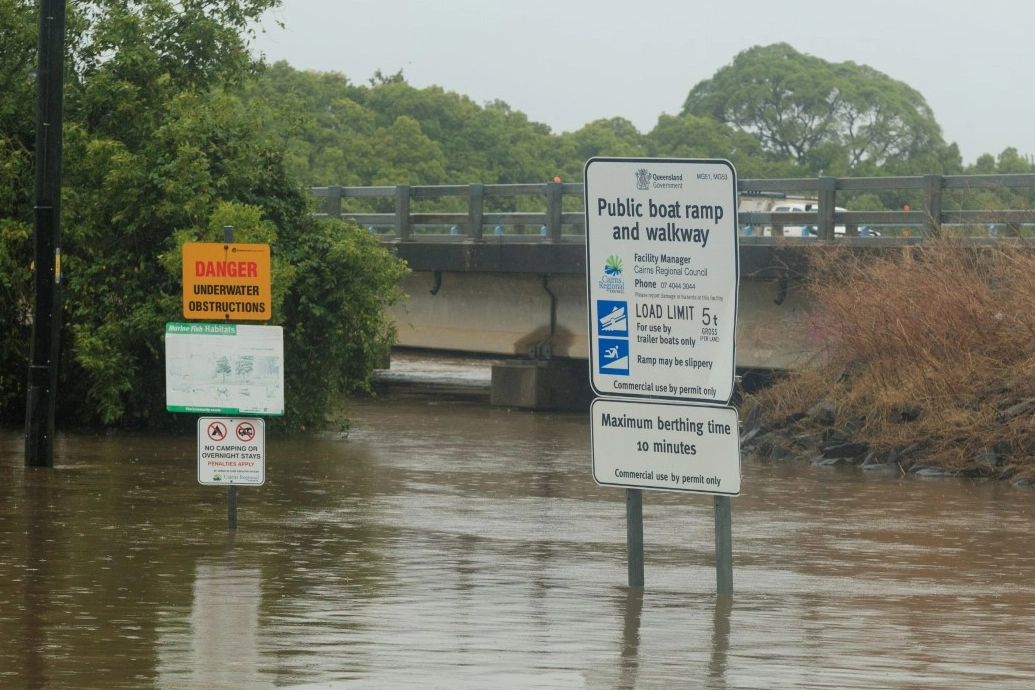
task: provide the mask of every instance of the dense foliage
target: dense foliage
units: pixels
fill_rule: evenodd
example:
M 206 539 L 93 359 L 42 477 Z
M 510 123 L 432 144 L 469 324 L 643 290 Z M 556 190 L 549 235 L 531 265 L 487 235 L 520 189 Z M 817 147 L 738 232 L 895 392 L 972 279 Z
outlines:
M 185 241 L 218 241 L 223 225 L 234 225 L 237 242 L 270 242 L 274 266 L 274 321 L 286 331 L 288 423 L 298 428 L 318 425 L 343 394 L 368 387 L 371 372 L 395 336 L 383 307 L 403 298 L 399 287 L 405 268 L 358 228 L 314 221 L 306 188 L 312 185 L 519 183 L 579 179 L 590 156 L 723 157 L 732 161 L 742 177 L 956 173 L 1029 172 L 1032 168 L 1012 148 L 963 168 L 955 144 L 945 144 L 933 113 L 916 90 L 862 65 L 828 63 L 781 45 L 751 48 L 692 90 L 680 115 L 661 114 L 654 129 L 642 134 L 624 117 L 596 120 L 573 132 L 555 133 L 499 100 L 481 105 L 439 87 L 413 88 L 400 73 L 375 75 L 362 85 L 341 74 L 297 71 L 285 62 L 265 66 L 248 52 L 251 26 L 280 0 L 86 0 L 69 4 L 63 207 L 64 324 L 59 407 L 65 423 L 154 426 L 172 421 L 164 409 L 162 323 L 180 319 L 179 247 Z M 0 212 L 0 422 L 17 423 L 23 413 L 32 294 L 31 248 L 37 4 L 31 0 L 0 0 Z M 989 206 L 1017 191 L 984 190 Z M 899 204 L 901 199 L 873 199 L 858 203 Z M 1009 199 L 1013 207 L 1031 205 L 1026 197 Z M 498 203 L 523 204 L 529 200 L 505 198 Z
M 94 0 L 70 6 L 66 96 L 63 208 L 64 330 L 58 404 L 63 423 L 118 425 L 165 425 L 176 422 L 164 409 L 163 323 L 181 320 L 180 247 L 184 241 L 221 241 L 223 225 L 235 226 L 235 241 L 270 243 L 273 257 L 273 322 L 285 329 L 287 425 L 298 429 L 319 425 L 343 394 L 366 387 L 375 364 L 382 358 L 395 333 L 383 307 L 403 297 L 399 285 L 406 268 L 357 228 L 314 220 L 307 192 L 289 172 L 282 146 L 268 135 L 276 114 L 257 99 L 242 100 L 242 91 L 257 72 L 246 43 L 249 28 L 276 0 Z M 33 189 L 26 154 L 33 149 L 33 99 L 4 101 L 0 196 L 0 265 L 3 269 L 0 412 L 9 423 L 23 415 L 30 302 L 29 200 L 16 190 Z M 18 18 L 1 28 L 0 78 L 11 81 L 11 92 L 31 94 L 35 12 L 29 0 L 0 0 L 5 16 Z
M 946 143 L 929 105 L 916 90 L 871 68 L 853 63 L 835 64 L 798 52 L 784 43 L 744 50 L 732 63 L 692 88 L 680 115 L 661 114 L 652 130 L 643 133 L 621 116 L 593 121 L 574 132 L 554 133 L 498 100 L 479 106 L 466 97 L 434 87 L 418 89 L 407 84 L 402 73 L 386 76 L 378 72 L 364 85 L 337 73 L 301 72 L 280 61 L 260 75 L 248 93 L 263 103 L 278 103 L 283 115 L 272 119 L 272 135 L 285 144 L 289 171 L 310 185 L 365 185 L 541 182 L 558 176 L 567 181 L 580 181 L 584 161 L 593 156 L 729 158 L 742 178 L 906 175 L 1027 172 L 1035 169 L 1010 147 L 995 157 L 988 153 L 964 168 L 956 144 Z M 945 199 L 946 208 L 1029 208 L 1035 201 L 1031 190 L 998 189 L 955 193 Z M 922 202 L 919 192 L 887 191 L 877 194 L 841 194 L 840 204 L 859 210 L 893 209 Z M 459 210 L 440 203 L 436 210 Z M 388 204 L 371 210 L 390 211 Z
M 466 97 L 434 86 L 420 90 L 407 84 L 401 72 L 387 77 L 379 72 L 364 85 L 336 72 L 301 72 L 280 61 L 259 76 L 249 94 L 265 102 L 278 103 L 283 115 L 274 120 L 274 135 L 286 145 L 288 169 L 306 184 L 319 185 L 443 184 L 533 182 L 560 178 L 578 182 L 585 160 L 593 156 L 720 157 L 732 160 L 741 177 L 786 177 L 950 174 L 1029 171 L 1033 168 L 1012 149 L 982 156 L 975 164 L 964 168 L 956 144 L 945 142 L 931 107 L 918 91 L 865 65 L 829 62 L 796 51 L 785 43 L 748 49 L 712 77 L 692 87 L 680 115 L 660 114 L 654 129 L 642 133 L 623 117 L 596 120 L 573 132 L 555 133 L 499 100 L 479 106 Z
M 36 53 L 35 11 L 33 5 L 22 0 L 0 0 L 0 13 L 5 19 L 0 25 L 0 123 L 0 411 L 9 410 L 18 405 L 24 406 L 27 379 L 30 326 L 26 318 L 26 307 L 32 300 L 31 250 L 33 157 L 35 134 L 35 87 L 32 78 Z

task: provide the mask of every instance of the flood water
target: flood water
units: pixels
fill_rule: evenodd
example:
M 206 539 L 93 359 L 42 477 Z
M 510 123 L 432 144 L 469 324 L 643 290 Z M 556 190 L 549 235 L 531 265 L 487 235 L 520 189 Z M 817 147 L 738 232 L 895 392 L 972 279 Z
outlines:
M 626 588 L 625 491 L 595 486 L 590 471 L 588 414 L 542 414 L 493 408 L 479 395 L 421 394 L 404 386 L 387 389 L 377 399 L 353 402 L 351 435 L 303 439 L 266 439 L 266 485 L 239 489 L 237 531 L 227 530 L 226 489 L 198 485 L 195 437 L 59 435 L 55 469 L 25 470 L 21 430 L 0 431 L 0 688 L 720 688 L 1035 688 L 1035 492 L 1001 483 L 870 475 L 854 470 L 819 470 L 802 463 L 743 463 L 743 494 L 733 499 L 734 595 L 728 602 L 715 596 L 713 500 L 710 496 L 644 492 L 645 589 Z M 453 388 L 478 390 L 484 371 L 459 367 Z

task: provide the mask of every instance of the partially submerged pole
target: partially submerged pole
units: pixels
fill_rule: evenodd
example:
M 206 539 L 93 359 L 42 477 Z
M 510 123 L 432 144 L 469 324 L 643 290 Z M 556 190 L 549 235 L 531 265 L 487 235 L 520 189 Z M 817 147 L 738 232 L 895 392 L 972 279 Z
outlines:
M 633 488 L 626 488 L 626 494 L 628 587 L 633 588 L 642 588 L 644 584 L 644 542 L 643 531 L 642 490 Z
M 228 529 L 232 532 L 236 530 L 238 522 L 237 515 L 237 486 L 230 483 L 227 487 L 227 515 Z M 229 244 L 234 242 L 234 227 L 228 225 L 223 227 L 224 242 Z M 229 317 L 227 314 L 226 321 L 229 324 Z
M 60 214 L 63 111 L 63 77 L 66 0 L 40 0 L 38 52 L 35 194 L 33 248 L 35 293 L 27 400 L 25 450 L 25 466 L 30 467 L 53 467 L 57 370 L 61 322 L 61 249 Z
M 721 597 L 732 596 L 733 592 L 732 530 L 732 519 L 731 500 L 729 496 L 715 495 L 714 500 L 716 561 L 717 594 Z

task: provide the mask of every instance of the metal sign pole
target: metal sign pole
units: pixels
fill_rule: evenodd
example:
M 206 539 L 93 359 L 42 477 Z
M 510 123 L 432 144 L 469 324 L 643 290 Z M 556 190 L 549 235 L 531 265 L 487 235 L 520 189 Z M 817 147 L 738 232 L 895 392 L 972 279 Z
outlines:
M 227 508 L 228 530 L 233 531 L 237 529 L 237 489 L 236 485 L 231 484 L 227 486 Z M 234 231 L 233 226 L 228 225 L 223 227 L 224 243 L 233 243 Z M 229 315 L 226 315 L 225 322 L 229 323 Z
M 642 490 L 629 488 L 626 492 L 628 581 L 629 588 L 644 588 L 644 549 L 642 503 Z
M 232 484 L 227 486 L 227 509 L 228 529 L 232 531 L 237 529 L 237 486 Z
M 722 596 L 732 596 L 733 592 L 732 534 L 731 500 L 729 496 L 715 495 L 714 502 L 716 557 L 715 561 L 717 584 L 717 595 Z

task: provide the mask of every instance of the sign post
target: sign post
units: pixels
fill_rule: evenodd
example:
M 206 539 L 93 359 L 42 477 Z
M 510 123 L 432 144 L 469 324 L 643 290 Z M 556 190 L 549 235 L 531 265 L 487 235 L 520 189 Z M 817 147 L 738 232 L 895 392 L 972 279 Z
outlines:
M 735 339 L 739 278 L 736 172 L 727 160 L 592 158 L 584 170 L 591 386 L 599 397 L 591 407 L 593 474 L 598 484 L 626 487 L 629 537 L 629 586 L 642 586 L 642 515 L 631 515 L 643 489 L 701 493 L 715 495 L 717 549 L 727 549 L 716 558 L 718 592 L 732 594 L 730 520 L 720 526 L 720 501 L 729 515 L 729 497 L 740 493 L 740 455 L 737 411 L 729 406 L 735 379 Z
M 271 317 L 271 261 L 269 244 L 234 244 L 232 226 L 224 226 L 224 243 L 185 243 L 182 247 L 183 316 L 187 319 L 221 319 L 223 323 L 166 323 L 166 394 L 168 411 L 222 414 L 284 415 L 283 334 L 281 327 L 237 325 L 233 320 L 268 321 Z M 198 482 L 206 485 L 227 485 L 228 529 L 237 530 L 237 486 L 265 483 L 264 420 L 227 417 L 200 417 L 198 421 Z

